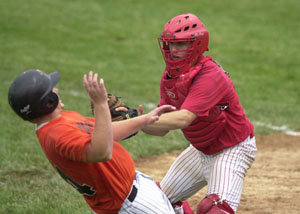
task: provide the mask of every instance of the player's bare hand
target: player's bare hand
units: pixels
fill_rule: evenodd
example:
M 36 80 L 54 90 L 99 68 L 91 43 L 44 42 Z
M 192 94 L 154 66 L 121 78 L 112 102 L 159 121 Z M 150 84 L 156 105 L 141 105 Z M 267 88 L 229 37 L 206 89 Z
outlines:
M 118 112 L 120 111 L 123 112 L 127 112 L 128 110 L 128 108 L 124 107 L 118 107 L 114 110 Z M 143 115 L 144 113 L 142 104 L 140 104 L 138 108 L 138 115 Z
M 138 108 L 138 115 L 143 115 L 144 113 L 143 106 L 141 103 Z
M 118 107 L 114 110 L 118 112 L 120 111 L 127 112 L 128 110 L 128 108 L 124 107 Z
M 161 106 L 153 110 L 144 116 L 148 117 L 147 118 L 146 125 L 149 125 L 153 123 L 158 120 L 159 120 L 160 115 L 164 113 L 176 110 L 176 107 L 175 107 L 171 105 L 164 105 L 162 106 Z
M 106 103 L 107 101 L 107 94 L 106 89 L 104 85 L 104 81 L 101 77 L 98 83 L 98 75 L 96 72 L 95 74 L 91 71 L 87 74 L 89 75 L 85 74 L 83 77 L 83 81 L 85 89 L 89 95 L 93 103 L 94 102 L 95 104 Z

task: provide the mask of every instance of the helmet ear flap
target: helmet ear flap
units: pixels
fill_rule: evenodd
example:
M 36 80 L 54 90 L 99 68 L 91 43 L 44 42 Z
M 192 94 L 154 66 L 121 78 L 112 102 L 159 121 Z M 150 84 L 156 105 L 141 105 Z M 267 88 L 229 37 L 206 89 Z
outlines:
M 50 91 L 49 94 L 44 97 L 40 102 L 41 105 L 40 108 L 42 111 L 41 110 L 40 114 L 45 114 L 50 113 L 57 107 L 59 100 L 58 96 L 57 95 L 57 94 L 52 91 Z

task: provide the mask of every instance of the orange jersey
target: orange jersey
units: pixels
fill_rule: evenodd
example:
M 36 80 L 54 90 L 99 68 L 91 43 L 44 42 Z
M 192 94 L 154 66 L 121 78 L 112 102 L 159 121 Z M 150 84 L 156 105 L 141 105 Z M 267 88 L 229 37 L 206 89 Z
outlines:
M 47 157 L 53 166 L 63 178 L 80 192 L 84 197 L 87 202 L 94 211 L 100 214 L 104 214 L 117 213 L 130 191 L 135 175 L 135 168 L 134 163 L 129 153 L 118 143 L 114 141 L 112 157 L 111 161 L 91 163 L 87 162 L 86 147 L 91 141 L 94 128 L 94 118 L 87 118 L 75 112 L 69 111 L 63 111 L 61 117 L 40 127 L 36 132 L 41 145 Z

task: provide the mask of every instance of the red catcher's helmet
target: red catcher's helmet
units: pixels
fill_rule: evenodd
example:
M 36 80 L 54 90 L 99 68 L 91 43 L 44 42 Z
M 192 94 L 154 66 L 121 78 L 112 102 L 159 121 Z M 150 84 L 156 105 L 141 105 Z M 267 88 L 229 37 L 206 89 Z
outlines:
M 175 78 L 180 76 L 188 71 L 203 53 L 208 50 L 209 34 L 204 25 L 196 15 L 190 13 L 186 13 L 175 17 L 170 20 L 165 24 L 164 29 L 161 35 L 158 39 L 161 50 L 165 61 L 168 74 L 171 78 Z M 191 42 L 191 46 L 185 50 L 177 50 L 171 51 L 169 45 L 172 42 Z M 183 55 L 184 57 L 179 59 L 173 56 L 174 54 L 179 55 Z

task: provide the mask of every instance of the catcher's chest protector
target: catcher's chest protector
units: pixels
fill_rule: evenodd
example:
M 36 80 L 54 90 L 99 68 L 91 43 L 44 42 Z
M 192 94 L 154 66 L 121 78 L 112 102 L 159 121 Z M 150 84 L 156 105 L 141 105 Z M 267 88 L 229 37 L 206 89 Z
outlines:
M 194 145 L 194 147 L 200 150 L 206 148 L 214 142 L 216 141 L 219 134 L 223 129 L 225 125 L 226 121 L 224 113 L 221 111 L 217 111 L 212 120 L 210 117 L 199 117 L 191 124 L 186 128 L 182 130 L 185 137 L 188 141 Z M 212 60 L 211 57 L 206 57 L 201 60 L 199 65 L 191 68 L 189 72 L 179 78 L 173 79 L 167 79 L 167 74 L 164 72 L 161 82 L 162 93 L 165 93 L 165 102 L 174 106 L 179 110 L 186 97 L 192 84 L 192 81 L 201 70 L 205 61 Z M 213 115 L 215 110 L 219 110 L 215 108 L 211 109 L 210 114 Z
M 193 80 L 198 73 L 201 72 L 202 67 L 205 62 L 212 59 L 211 57 L 207 56 L 201 60 L 199 65 L 193 67 L 186 73 L 182 76 L 178 78 L 172 79 L 168 79 L 167 76 L 167 71 L 164 71 L 161 81 L 161 87 L 163 87 L 164 93 L 166 93 L 168 101 L 168 103 L 174 106 L 178 109 L 180 108 L 186 97 L 188 93 Z

